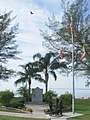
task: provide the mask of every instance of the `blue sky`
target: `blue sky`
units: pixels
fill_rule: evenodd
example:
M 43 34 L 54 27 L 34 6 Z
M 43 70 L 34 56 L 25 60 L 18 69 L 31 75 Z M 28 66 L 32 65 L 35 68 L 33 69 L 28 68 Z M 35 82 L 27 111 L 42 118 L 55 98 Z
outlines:
M 7 0 L 9 1 L 4 0 L 0 0 L 0 12 L 2 12 L 2 13 L 6 10 L 7 12 L 11 10 L 13 11 L 12 16 L 17 16 L 14 21 L 15 23 L 19 23 L 19 33 L 16 38 L 17 42 L 18 46 L 19 45 L 18 49 L 23 52 L 18 56 L 22 58 L 21 60 L 10 60 L 8 64 L 9 69 L 10 68 L 15 68 L 13 69 L 17 71 L 21 68 L 18 67 L 18 65 L 28 63 L 26 62 L 32 61 L 32 56 L 38 52 L 39 52 L 42 54 L 48 52 L 48 49 L 44 48 L 42 45 L 43 38 L 42 37 L 40 34 L 39 28 L 40 29 L 45 29 L 45 21 L 47 21 L 49 16 L 50 18 L 54 12 L 55 15 L 57 19 L 58 18 L 59 22 L 61 20 L 62 12 L 61 5 L 60 7 L 61 1 L 62 0 Z M 57 82 L 56 80 L 55 82 L 51 76 L 51 80 L 49 83 L 49 88 L 61 88 L 59 87 L 66 88 L 72 88 L 72 76 L 66 77 L 68 76 L 61 76 L 59 73 L 58 78 Z M 9 82 L 0 82 L 0 90 L 10 89 L 15 91 L 17 89 L 14 85 L 14 80 L 15 82 L 16 78 L 12 78 Z M 32 85 L 31 87 L 33 88 L 38 86 L 42 88 L 44 88 L 44 84 L 42 83 L 38 83 L 38 82 L 33 80 Z M 81 87 L 85 88 L 85 85 L 83 81 L 82 85 L 78 84 L 82 81 L 77 80 L 76 85 L 77 83 L 77 87 Z M 34 13 L 33 15 L 30 15 L 29 11 L 35 12 Z M 67 79 L 67 84 L 65 84 L 66 82 Z

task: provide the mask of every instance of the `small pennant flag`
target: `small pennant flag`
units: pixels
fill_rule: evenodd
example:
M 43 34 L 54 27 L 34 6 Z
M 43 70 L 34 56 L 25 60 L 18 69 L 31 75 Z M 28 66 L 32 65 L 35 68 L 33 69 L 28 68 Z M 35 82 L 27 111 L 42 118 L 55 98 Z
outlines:
M 62 59 L 62 49 L 60 49 L 59 54 L 59 55 Z
M 80 62 L 84 61 L 86 59 L 86 55 L 84 45 L 83 47 L 82 54 Z

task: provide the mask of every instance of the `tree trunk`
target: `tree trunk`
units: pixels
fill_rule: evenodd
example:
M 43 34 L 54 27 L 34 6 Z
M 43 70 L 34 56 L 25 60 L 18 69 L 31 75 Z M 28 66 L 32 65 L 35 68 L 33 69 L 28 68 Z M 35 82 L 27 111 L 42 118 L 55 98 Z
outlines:
M 46 93 L 48 90 L 48 84 L 47 80 L 45 85 L 46 89 Z
M 29 78 L 29 97 L 28 101 L 30 101 L 30 97 L 31 91 L 31 78 Z
M 46 87 L 46 93 L 48 90 L 48 74 L 46 70 L 45 76 L 46 84 L 45 83 Z

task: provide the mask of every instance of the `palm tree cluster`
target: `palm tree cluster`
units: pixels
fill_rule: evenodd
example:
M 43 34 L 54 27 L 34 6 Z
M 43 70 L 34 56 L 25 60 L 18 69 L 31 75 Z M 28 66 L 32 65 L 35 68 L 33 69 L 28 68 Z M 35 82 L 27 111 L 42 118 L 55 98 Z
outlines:
M 55 80 L 57 80 L 57 76 L 55 70 L 64 68 L 65 70 L 67 67 L 65 63 L 66 62 L 58 62 L 57 59 L 56 55 L 54 53 L 50 52 L 49 53 L 45 53 L 47 54 L 43 57 L 40 53 L 38 53 L 34 55 L 33 56 L 34 62 L 30 62 L 24 65 L 21 65 L 22 69 L 23 67 L 23 72 L 21 71 L 18 72 L 18 75 L 21 77 L 15 81 L 15 85 L 19 84 L 20 83 L 27 83 L 28 81 L 29 90 L 28 88 L 29 95 L 30 97 L 31 91 L 30 93 L 31 89 L 31 81 L 34 79 L 40 81 L 38 82 L 43 82 L 45 85 L 45 89 L 47 93 L 48 89 L 48 85 L 49 77 L 49 73 L 53 76 Z M 60 57 L 57 58 L 60 59 Z

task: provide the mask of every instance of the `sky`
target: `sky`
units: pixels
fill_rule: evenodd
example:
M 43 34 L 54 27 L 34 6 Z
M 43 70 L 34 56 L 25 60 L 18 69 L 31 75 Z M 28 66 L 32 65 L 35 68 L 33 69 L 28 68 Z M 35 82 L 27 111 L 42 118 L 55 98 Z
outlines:
M 16 17 L 13 23 L 19 23 L 19 32 L 17 36 L 16 35 L 16 39 L 18 46 L 18 50 L 22 51 L 22 53 L 18 55 L 21 59 L 19 60 L 10 60 L 7 64 L 8 67 L 17 71 L 20 69 L 19 65 L 24 65 L 24 64 L 29 62 L 32 61 L 32 56 L 37 53 L 45 54 L 46 53 L 50 51 L 42 45 L 43 38 L 42 37 L 40 34 L 40 29 L 44 30 L 45 28 L 45 22 L 49 21 L 48 20 L 48 17 L 51 17 L 53 13 L 60 22 L 63 14 L 63 12 L 61 8 L 61 0 L 7 0 L 9 1 L 4 0 L 0 0 L 0 11 L 2 14 L 5 10 L 6 12 L 10 11 L 13 11 L 11 17 L 16 16 Z M 56 93 L 60 94 L 62 90 L 63 91 L 65 92 L 69 91 L 72 92 L 72 74 L 71 76 L 63 75 L 58 74 L 58 78 L 57 81 L 53 81 L 55 80 L 51 77 L 49 78 L 51 79 L 49 82 L 49 89 L 56 91 Z M 0 82 L 0 90 L 7 90 L 9 89 L 14 91 L 14 92 L 22 85 L 20 85 L 16 87 L 14 84 L 14 83 L 17 78 L 18 77 L 14 77 L 7 82 Z M 89 92 L 89 88 L 86 88 L 85 87 L 85 81 L 84 79 L 82 83 L 82 80 L 76 77 L 75 85 L 77 90 L 80 89 L 80 90 L 83 89 L 84 90 L 88 89 Z M 44 84 L 33 80 L 32 83 L 31 87 L 33 88 L 38 87 L 43 88 L 44 92 L 45 90 Z M 83 97 L 83 91 L 81 91 L 81 95 L 76 91 L 77 94 L 75 95 L 78 97 Z M 31 10 L 34 14 L 31 15 L 30 12 Z M 88 95 L 84 97 L 90 97 Z

